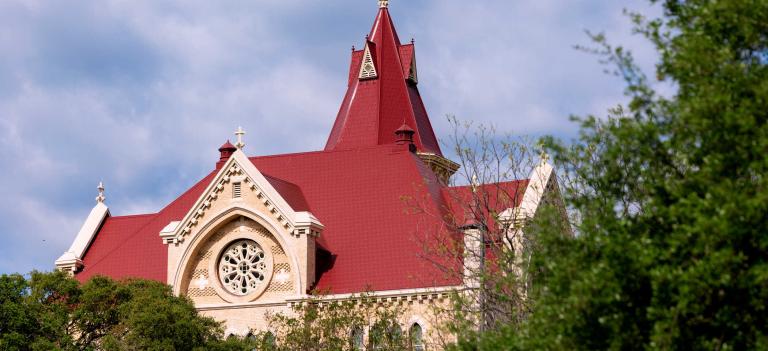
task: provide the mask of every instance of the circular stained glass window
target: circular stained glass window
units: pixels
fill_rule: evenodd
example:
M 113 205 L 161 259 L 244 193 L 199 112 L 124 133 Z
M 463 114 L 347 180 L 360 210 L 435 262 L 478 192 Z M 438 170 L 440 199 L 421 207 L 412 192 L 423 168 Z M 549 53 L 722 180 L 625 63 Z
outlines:
M 218 266 L 219 278 L 222 284 L 227 291 L 235 295 L 242 296 L 248 295 L 258 289 L 266 280 L 267 265 L 264 250 L 255 242 L 251 240 L 238 240 L 229 245 L 222 253 Z

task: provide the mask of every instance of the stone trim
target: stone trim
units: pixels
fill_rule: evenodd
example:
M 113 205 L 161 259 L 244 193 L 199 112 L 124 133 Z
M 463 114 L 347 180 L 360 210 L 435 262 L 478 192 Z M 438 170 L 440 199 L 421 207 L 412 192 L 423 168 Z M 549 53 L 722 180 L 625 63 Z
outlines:
M 368 293 L 368 298 L 374 300 L 378 303 L 387 303 L 398 302 L 396 303 L 410 302 L 425 303 L 448 298 L 451 293 L 464 291 L 469 289 L 463 286 L 450 286 L 446 287 L 409 289 L 403 290 L 376 291 Z M 283 302 L 260 302 L 201 305 L 196 307 L 199 311 L 220 310 L 243 308 L 266 307 L 277 307 L 294 306 L 308 301 L 313 298 L 318 300 L 322 304 L 355 299 L 359 299 L 361 293 L 339 294 L 320 296 L 314 296 L 306 295 L 291 299 L 287 299 Z
M 164 244 L 178 244 L 183 241 L 185 237 L 191 233 L 193 228 L 198 225 L 199 220 L 211 206 L 212 202 L 218 198 L 223 190 L 225 184 L 235 181 L 241 182 L 245 185 L 243 190 L 250 189 L 267 208 L 272 217 L 285 229 L 290 232 L 298 226 L 306 227 L 310 226 L 314 228 L 318 236 L 324 227 L 310 212 L 295 212 L 251 162 L 243 152 L 238 149 L 221 168 L 219 172 L 184 218 L 173 230 L 163 230 L 160 234 Z M 170 223 L 166 228 L 173 227 Z
M 80 270 L 83 266 L 82 258 L 85 252 L 88 248 L 97 234 L 103 223 L 110 215 L 108 207 L 102 202 L 97 202 L 78 233 L 69 249 L 55 261 L 56 268 L 73 274 Z
M 418 152 L 417 155 L 425 164 L 431 168 L 443 184 L 447 184 L 451 176 L 460 168 L 459 164 L 439 155 L 431 153 Z

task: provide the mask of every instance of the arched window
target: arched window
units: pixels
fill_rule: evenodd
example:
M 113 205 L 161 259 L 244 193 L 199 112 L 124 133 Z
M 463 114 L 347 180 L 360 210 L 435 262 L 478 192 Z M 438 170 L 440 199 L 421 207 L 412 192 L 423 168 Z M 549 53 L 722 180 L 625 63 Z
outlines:
M 414 323 L 409 330 L 410 343 L 412 351 L 424 351 L 425 347 L 423 339 L 423 329 L 418 323 Z
M 368 337 L 368 346 L 369 350 L 380 350 L 401 349 L 406 343 L 402 330 L 396 322 L 390 321 L 377 321 L 370 329 Z
M 357 326 L 352 329 L 350 336 L 350 343 L 353 350 L 360 351 L 364 350 L 364 333 L 363 328 Z

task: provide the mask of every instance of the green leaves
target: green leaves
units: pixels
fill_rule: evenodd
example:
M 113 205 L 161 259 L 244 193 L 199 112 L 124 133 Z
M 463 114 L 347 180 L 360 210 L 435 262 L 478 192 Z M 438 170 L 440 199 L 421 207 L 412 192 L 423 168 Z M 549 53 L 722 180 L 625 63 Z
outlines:
M 257 349 L 279 351 L 316 351 L 333 350 L 344 351 L 367 350 L 398 351 L 410 349 L 408 333 L 399 323 L 399 318 L 403 313 L 403 308 L 396 305 L 389 305 L 385 302 L 379 303 L 367 293 L 342 300 L 326 300 L 322 295 L 295 305 L 291 314 L 276 314 L 269 317 L 270 331 L 256 334 L 254 338 L 257 342 Z
M 219 323 L 209 318 L 198 315 L 191 301 L 183 297 L 175 297 L 168 286 L 158 282 L 138 280 L 114 281 L 105 277 L 95 277 L 82 285 L 62 272 L 45 273 L 31 272 L 29 280 L 20 275 L 0 275 L 0 349 L 7 350 L 193 350 L 197 349 L 230 350 L 252 350 L 251 342 L 236 339 L 224 341 L 218 340 L 222 333 Z
M 638 32 L 654 43 L 661 57 L 655 76 L 674 85 L 675 92 L 659 95 L 625 50 L 609 45 L 604 35 L 593 36 L 605 63 L 626 82 L 626 93 L 633 99 L 628 106 L 613 109 L 607 119 L 594 117 L 582 118 L 580 138 L 569 145 L 549 139 L 550 149 L 557 163 L 569 207 L 577 217 L 577 238 L 562 238 L 544 222 L 536 233 L 534 304 L 534 313 L 521 329 L 499 331 L 478 342 L 503 340 L 521 349 L 627 349 L 695 349 L 718 350 L 764 349 L 768 338 L 768 284 L 766 280 L 768 232 L 768 156 L 768 2 L 757 0 L 670 0 L 658 1 L 664 8 L 664 17 L 649 20 L 640 14 L 630 14 Z

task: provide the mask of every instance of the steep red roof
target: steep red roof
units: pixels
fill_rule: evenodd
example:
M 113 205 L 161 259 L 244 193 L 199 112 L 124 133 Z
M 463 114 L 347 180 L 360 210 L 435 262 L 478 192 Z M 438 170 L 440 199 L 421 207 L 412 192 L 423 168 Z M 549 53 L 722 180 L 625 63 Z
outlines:
M 417 150 L 442 155 L 441 151 L 422 100 L 415 83 L 408 80 L 411 65 L 415 60 L 415 52 L 413 44 L 401 45 L 387 8 L 381 8 L 369 36 L 366 45 L 371 52 L 377 74 L 375 79 L 358 79 L 365 49 L 353 52 L 349 76 L 349 86 L 324 150 L 341 150 L 380 145 L 394 144 L 395 140 L 394 132 L 404 122 L 416 131 L 414 140 Z
M 329 270 L 321 275 L 315 287 L 337 293 L 360 292 L 366 289 L 385 290 L 454 285 L 460 283 L 443 276 L 440 271 L 423 259 L 425 242 L 435 239 L 432 232 L 442 224 L 434 218 L 405 213 L 409 205 L 403 198 L 409 196 L 431 213 L 440 213 L 445 207 L 440 187 L 431 170 L 404 146 L 392 145 L 331 152 L 315 152 L 250 158 L 254 164 L 296 211 L 310 210 L 325 226 L 321 240 L 322 246 L 336 258 Z M 77 274 L 77 278 L 83 281 L 98 273 L 116 278 L 135 277 L 166 281 L 167 248 L 157 234 L 170 222 L 182 219 L 215 175 L 211 173 L 175 201 L 156 214 L 108 218 L 85 255 L 84 270 Z

